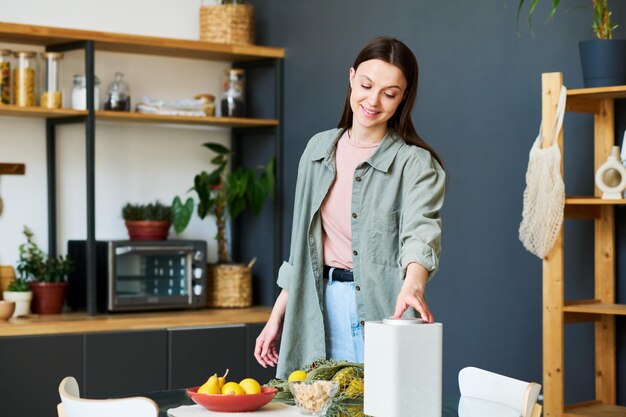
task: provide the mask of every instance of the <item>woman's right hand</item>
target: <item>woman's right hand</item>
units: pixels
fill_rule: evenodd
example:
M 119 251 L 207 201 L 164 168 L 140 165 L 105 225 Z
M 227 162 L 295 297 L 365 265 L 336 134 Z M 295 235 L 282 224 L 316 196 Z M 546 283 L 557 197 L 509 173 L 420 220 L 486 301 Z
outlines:
M 278 349 L 283 327 L 283 321 L 287 305 L 288 294 L 287 290 L 283 289 L 277 298 L 268 321 L 260 334 L 256 340 L 254 355 L 259 364 L 265 368 L 269 365 L 273 367 L 278 363 Z
M 274 320 L 269 320 L 256 340 L 254 355 L 259 364 L 265 368 L 269 365 L 273 367 L 276 366 L 278 359 L 278 348 L 282 331 L 282 321 Z

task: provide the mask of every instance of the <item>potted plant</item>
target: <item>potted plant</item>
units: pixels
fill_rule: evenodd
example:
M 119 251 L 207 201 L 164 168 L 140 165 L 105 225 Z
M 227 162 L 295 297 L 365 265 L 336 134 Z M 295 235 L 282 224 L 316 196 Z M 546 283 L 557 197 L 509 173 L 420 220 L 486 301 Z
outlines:
M 247 265 L 234 264 L 229 253 L 226 229 L 227 219 L 234 220 L 249 207 L 255 215 L 259 213 L 268 195 L 273 195 L 274 185 L 274 164 L 273 160 L 263 167 L 260 173 L 248 168 L 238 167 L 230 171 L 226 168 L 233 153 L 225 146 L 215 143 L 205 143 L 204 146 L 217 154 L 210 162 L 216 166 L 211 172 L 203 171 L 195 176 L 192 189 L 198 197 L 197 214 L 202 220 L 208 215 L 214 216 L 217 225 L 218 263 L 209 267 L 210 275 L 208 293 L 208 305 L 216 307 L 241 307 L 248 306 L 252 303 L 251 284 L 251 267 L 253 262 Z M 195 206 L 193 198 L 189 197 L 184 204 L 179 196 L 175 196 L 172 205 L 174 231 L 179 234 L 187 227 Z
M 612 13 L 609 9 L 607 0 L 592 0 L 593 12 L 592 27 L 597 39 L 578 42 L 579 46 L 584 83 L 585 87 L 599 87 L 626 84 L 626 39 L 613 39 L 613 32 L 618 26 L 611 22 Z M 553 17 L 560 3 L 560 0 L 552 0 L 552 4 L 548 19 Z M 530 0 L 530 5 L 528 21 L 530 26 L 530 18 L 540 0 Z M 518 20 L 525 0 L 519 0 L 517 16 Z
M 167 238 L 169 229 L 172 221 L 171 208 L 162 204 L 158 200 L 154 203 L 146 204 L 135 204 L 127 203 L 122 210 L 122 216 L 125 221 L 130 240 L 164 240 Z
M 59 314 L 63 309 L 67 287 L 66 277 L 72 268 L 70 259 L 62 256 L 50 257 L 43 252 L 34 241 L 34 235 L 30 229 L 25 226 L 23 232 L 27 242 L 19 246 L 19 258 L 17 268 L 19 280 L 26 282 L 33 294 L 32 301 L 32 309 L 35 314 Z
M 3 299 L 7 301 L 12 301 L 16 303 L 13 317 L 17 317 L 30 314 L 30 307 L 33 294 L 29 287 L 27 282 L 19 277 L 11 281 L 5 291 L 3 291 Z

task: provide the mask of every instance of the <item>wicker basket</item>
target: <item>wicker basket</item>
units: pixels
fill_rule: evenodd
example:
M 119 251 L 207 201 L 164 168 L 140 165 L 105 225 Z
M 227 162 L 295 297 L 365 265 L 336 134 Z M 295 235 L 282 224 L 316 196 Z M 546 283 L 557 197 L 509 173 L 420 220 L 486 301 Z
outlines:
M 245 265 L 237 264 L 220 264 L 220 265 L 208 264 L 208 271 L 207 296 L 207 305 L 210 307 L 248 307 L 252 305 L 252 277 L 251 268 Z
M 229 44 L 254 44 L 254 9 L 252 5 L 246 4 L 222 4 L 220 5 L 201 6 L 200 11 L 200 40 L 204 41 Z

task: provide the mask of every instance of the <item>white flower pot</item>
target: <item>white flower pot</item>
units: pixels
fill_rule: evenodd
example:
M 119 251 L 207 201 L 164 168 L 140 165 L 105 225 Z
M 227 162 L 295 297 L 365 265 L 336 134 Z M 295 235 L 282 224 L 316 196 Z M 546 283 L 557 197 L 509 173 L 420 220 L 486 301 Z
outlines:
M 32 292 L 30 291 L 21 292 L 9 291 L 3 291 L 3 299 L 7 301 L 15 301 L 16 305 L 15 310 L 12 317 L 16 317 L 30 314 L 30 308 L 32 297 Z

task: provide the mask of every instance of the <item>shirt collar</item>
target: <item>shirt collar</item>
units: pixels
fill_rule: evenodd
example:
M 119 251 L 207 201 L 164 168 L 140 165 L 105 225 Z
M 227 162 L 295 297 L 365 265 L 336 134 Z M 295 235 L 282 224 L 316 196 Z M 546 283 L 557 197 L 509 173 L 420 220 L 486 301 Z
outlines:
M 382 140 L 380 144 L 367 161 L 373 167 L 378 170 L 386 173 L 398 152 L 400 148 L 404 145 L 404 141 L 400 138 L 390 129 Z M 318 161 L 323 159 L 325 164 L 329 166 L 333 165 L 334 153 L 336 143 L 343 134 L 346 129 L 338 129 L 336 133 L 331 140 L 316 147 L 311 154 L 311 160 Z

